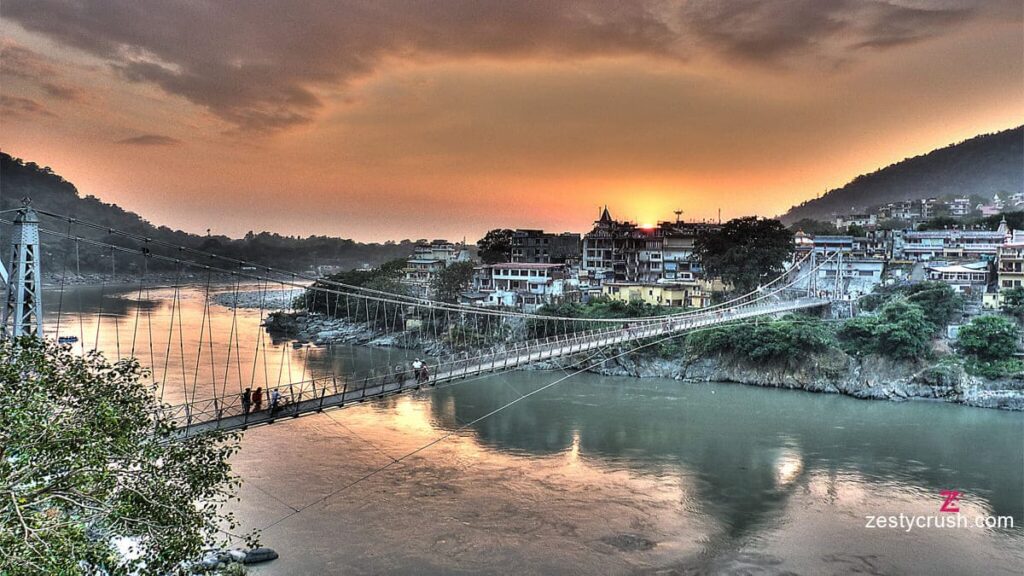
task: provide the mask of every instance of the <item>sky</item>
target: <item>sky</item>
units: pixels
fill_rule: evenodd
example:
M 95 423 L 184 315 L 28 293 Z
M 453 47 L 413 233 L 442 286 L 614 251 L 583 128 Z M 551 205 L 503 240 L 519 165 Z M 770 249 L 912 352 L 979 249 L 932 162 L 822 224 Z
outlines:
M 1024 4 L 1017 0 L 667 0 L 643 1 L 371 0 L 206 2 L 201 0 L 4 0 L 0 20 L 0 149 L 52 168 L 87 193 L 137 212 L 155 224 L 239 236 L 250 230 L 339 236 L 368 241 L 409 238 L 478 239 L 487 229 L 499 227 L 586 231 L 605 203 L 617 218 L 652 224 L 682 209 L 686 219 L 722 219 L 751 214 L 770 216 L 880 167 L 963 139 L 1024 124 Z

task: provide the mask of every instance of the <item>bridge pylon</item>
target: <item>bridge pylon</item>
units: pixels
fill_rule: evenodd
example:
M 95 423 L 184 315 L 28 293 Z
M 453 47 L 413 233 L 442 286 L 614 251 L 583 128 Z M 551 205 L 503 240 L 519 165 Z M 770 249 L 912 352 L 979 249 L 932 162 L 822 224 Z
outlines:
M 43 332 L 42 284 L 40 255 L 39 220 L 37 213 L 31 208 L 30 202 L 26 199 L 14 220 L 11 244 L 12 251 L 9 263 L 10 267 L 5 292 L 5 304 L 3 312 L 3 323 L 0 327 L 0 337 L 42 336 Z

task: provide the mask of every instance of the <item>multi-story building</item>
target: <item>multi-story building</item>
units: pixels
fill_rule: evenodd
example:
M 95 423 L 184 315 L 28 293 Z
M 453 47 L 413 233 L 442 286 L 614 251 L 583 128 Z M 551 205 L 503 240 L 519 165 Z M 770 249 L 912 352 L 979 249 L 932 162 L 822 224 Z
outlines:
M 641 227 L 633 223 L 614 221 L 605 207 L 592 232 L 583 236 L 583 251 L 580 277 L 584 287 L 596 292 L 604 282 L 658 283 L 664 281 L 691 281 L 700 277 L 700 268 L 694 251 L 697 238 L 702 232 L 716 228 L 713 224 L 679 222 L 660 222 L 657 226 Z
M 948 202 L 949 211 L 951 216 L 959 218 L 966 217 L 972 211 L 971 200 L 967 197 L 957 197 Z
M 710 292 L 703 287 L 697 281 L 682 283 L 659 283 L 615 282 L 605 282 L 602 288 L 602 293 L 607 299 L 628 302 L 642 302 L 650 305 L 698 308 L 702 308 L 710 303 Z
M 1011 241 L 1000 246 L 998 250 L 998 255 L 996 268 L 997 274 L 997 284 L 999 290 L 1024 287 L 1024 242 Z
M 563 233 L 559 234 L 547 233 L 541 230 L 523 229 L 518 229 L 513 232 L 511 240 L 511 261 L 515 263 L 559 263 L 578 264 L 580 257 L 581 236 L 577 233 Z
M 430 284 L 437 273 L 445 268 L 449 263 L 469 261 L 471 256 L 464 243 L 452 243 L 445 240 L 435 240 L 430 242 L 422 241 L 415 246 L 413 256 L 407 260 L 403 282 L 418 296 L 425 297 L 430 296 Z
M 1004 219 L 997 230 L 940 230 L 904 231 L 894 239 L 893 257 L 919 261 L 939 259 L 995 260 L 999 246 L 1003 244 L 1007 236 L 1008 230 Z
M 878 223 L 878 214 L 853 214 L 851 215 L 836 216 L 835 221 L 835 227 L 841 231 L 845 231 L 851 226 L 858 226 L 864 228 L 874 228 Z
M 476 267 L 474 275 L 472 291 L 463 294 L 462 299 L 464 303 L 486 306 L 499 306 L 518 309 L 527 312 L 534 312 L 542 305 L 579 300 L 578 280 L 571 277 L 567 264 L 549 263 L 500 263 Z

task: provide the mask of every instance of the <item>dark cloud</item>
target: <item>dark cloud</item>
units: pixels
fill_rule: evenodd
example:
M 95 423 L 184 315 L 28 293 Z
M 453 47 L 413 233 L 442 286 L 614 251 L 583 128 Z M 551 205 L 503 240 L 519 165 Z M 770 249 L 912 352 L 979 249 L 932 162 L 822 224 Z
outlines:
M 48 117 L 55 117 L 55 115 L 38 102 L 28 98 L 3 95 L 0 98 L 0 114 L 12 116 L 34 115 Z
M 180 141 L 172 137 L 155 134 L 145 134 L 116 141 L 115 143 L 119 144 L 137 146 L 168 146 L 180 144 Z
M 693 31 L 709 48 L 727 53 L 748 61 L 776 63 L 793 56 L 806 55 L 836 61 L 845 60 L 851 51 L 866 47 L 887 48 L 917 42 L 942 34 L 958 23 L 965 23 L 975 15 L 979 7 L 973 2 L 918 2 L 912 5 L 882 0 L 779 0 L 772 2 L 753 0 L 695 0 L 684 5 L 684 18 L 691 22 Z
M 203 107 L 242 130 L 273 131 L 310 122 L 323 104 L 323 94 L 374 72 L 391 58 L 421 62 L 462 58 L 521 59 L 544 58 L 563 59 L 632 55 L 684 62 L 698 49 L 759 62 L 775 62 L 782 58 L 846 58 L 830 51 L 854 52 L 862 47 L 882 48 L 915 42 L 937 34 L 974 14 L 966 0 L 952 4 L 938 0 L 934 8 L 917 1 L 913 7 L 888 2 L 841 0 L 783 0 L 774 3 L 737 0 L 619 2 L 615 0 L 552 2 L 540 0 L 456 0 L 445 2 L 422 0 L 325 0 L 228 3 L 195 1 L 87 0 L 7 0 L 4 17 L 27 29 L 104 59 L 128 80 L 151 83 Z
M 77 101 L 82 99 L 84 95 L 83 91 L 76 87 L 64 84 L 49 82 L 43 82 L 40 87 L 50 96 L 61 100 L 72 101 Z
M 46 95 L 59 100 L 70 101 L 76 101 L 84 99 L 84 91 L 61 80 L 63 76 L 59 66 L 50 59 L 7 39 L 0 41 L 0 63 L 2 63 L 2 76 L 21 79 L 37 86 Z

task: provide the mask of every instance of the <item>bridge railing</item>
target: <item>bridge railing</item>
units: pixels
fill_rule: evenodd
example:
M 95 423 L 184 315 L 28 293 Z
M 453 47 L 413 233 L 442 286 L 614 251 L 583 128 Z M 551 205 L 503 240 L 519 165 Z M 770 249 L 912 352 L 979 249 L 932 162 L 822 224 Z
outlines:
M 684 318 L 667 316 L 659 323 L 648 322 L 632 324 L 627 321 L 621 326 L 555 335 L 490 349 L 477 355 L 460 354 L 425 363 L 428 377 L 426 381 L 417 378 L 412 369 L 405 366 L 399 371 L 348 377 L 330 375 L 277 386 L 282 398 L 273 415 L 277 417 L 298 415 L 300 409 L 308 411 L 325 405 L 338 406 L 399 392 L 424 385 L 471 377 L 479 374 L 513 369 L 522 365 L 596 349 L 607 345 L 645 339 L 774 312 L 780 312 L 821 304 L 822 300 L 813 297 L 779 302 L 761 302 Z M 251 403 L 248 413 L 241 402 L 241 393 L 225 397 L 215 397 L 167 407 L 164 413 L 181 427 L 240 417 L 244 420 L 258 415 L 252 409 L 256 403 Z M 264 410 L 272 410 L 267 401 Z M 269 387 L 264 393 L 274 390 Z

